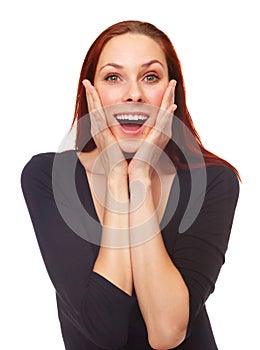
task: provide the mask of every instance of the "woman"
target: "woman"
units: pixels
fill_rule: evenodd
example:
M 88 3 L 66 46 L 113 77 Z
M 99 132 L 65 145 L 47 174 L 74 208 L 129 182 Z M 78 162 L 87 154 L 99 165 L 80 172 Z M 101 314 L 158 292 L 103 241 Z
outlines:
M 45 264 L 56 291 L 58 310 L 62 333 L 66 349 L 70 350 L 103 349 L 217 349 L 205 306 L 206 299 L 213 291 L 226 251 L 238 196 L 238 173 L 232 165 L 208 151 L 204 148 L 194 127 L 186 105 L 184 85 L 180 63 L 169 39 L 165 34 L 151 24 L 137 21 L 125 21 L 113 25 L 100 34 L 90 48 L 83 64 L 78 89 L 74 121 L 77 128 L 76 149 L 64 152 L 39 154 L 33 157 L 25 167 L 22 174 L 22 187 Z

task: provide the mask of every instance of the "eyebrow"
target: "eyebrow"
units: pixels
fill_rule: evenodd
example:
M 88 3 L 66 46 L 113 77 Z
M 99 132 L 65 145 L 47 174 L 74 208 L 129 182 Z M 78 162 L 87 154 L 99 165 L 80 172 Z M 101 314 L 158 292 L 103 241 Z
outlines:
M 148 67 L 153 64 L 155 63 L 159 63 L 162 67 L 164 70 L 164 65 L 158 60 L 156 59 L 152 59 L 154 60 L 151 60 L 146 63 L 142 64 L 142 67 Z
M 154 60 L 151 60 L 141 65 L 141 67 L 145 67 L 146 68 L 153 64 L 157 63 L 161 65 L 163 69 L 165 69 L 164 65 L 158 60 L 156 59 L 152 59 Z M 118 69 L 122 69 L 124 68 L 123 66 L 116 63 L 108 63 L 101 67 L 99 71 L 100 71 L 104 68 L 108 66 L 111 66 Z

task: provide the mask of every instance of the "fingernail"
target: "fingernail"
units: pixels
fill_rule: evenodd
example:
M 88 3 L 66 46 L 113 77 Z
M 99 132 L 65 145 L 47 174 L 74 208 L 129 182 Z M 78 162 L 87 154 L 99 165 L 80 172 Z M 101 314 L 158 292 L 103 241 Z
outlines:
M 83 85 L 86 89 L 87 85 L 87 80 L 85 78 L 82 82 Z
M 87 91 L 87 92 L 91 93 L 93 90 L 92 91 L 92 86 L 90 82 L 88 81 L 90 80 L 84 79 L 82 82 L 83 85 Z
M 175 103 L 172 107 L 172 113 L 175 113 L 173 112 L 177 109 L 177 105 Z

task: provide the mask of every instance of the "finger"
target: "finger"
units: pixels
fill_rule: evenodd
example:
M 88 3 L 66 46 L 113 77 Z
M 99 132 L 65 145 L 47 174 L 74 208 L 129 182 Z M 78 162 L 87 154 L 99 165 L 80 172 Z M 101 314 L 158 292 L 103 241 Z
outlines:
M 174 103 L 174 93 L 176 84 L 176 80 L 171 80 L 168 85 L 164 94 L 158 115 L 157 116 L 156 121 L 154 127 L 158 132 L 165 133 L 170 137 L 171 131 L 170 133 L 173 114 L 177 107 Z
M 88 104 L 89 113 L 91 121 L 92 131 L 95 135 L 96 134 L 107 129 L 108 129 L 108 127 L 105 114 L 102 105 L 97 91 L 94 86 L 93 86 L 89 80 L 86 79 L 82 82 L 85 88 L 86 92 L 86 96 Z
M 88 108 L 89 112 L 93 111 L 94 109 L 94 102 L 92 89 L 92 85 L 89 80 L 85 79 L 82 82 L 83 85 L 85 89 L 86 97 L 88 105 Z
M 174 97 L 175 99 L 174 92 L 176 84 L 176 82 L 175 80 L 171 80 L 168 85 L 165 91 L 161 104 L 160 108 L 163 110 L 167 110 L 171 104 L 172 105 L 174 102 Z
M 172 96 L 172 99 L 171 101 L 174 105 L 175 103 L 175 94 L 177 82 L 176 80 L 173 80 L 174 84 L 173 82 Z
M 175 80 L 171 80 L 168 85 L 165 91 L 160 108 L 159 113 L 158 113 L 154 127 L 158 132 L 163 132 L 163 133 L 167 132 L 167 135 L 171 135 L 170 134 L 168 130 L 172 129 L 170 127 L 172 122 L 172 118 L 173 114 L 177 107 L 174 102 L 175 94 L 174 95 L 175 90 L 176 82 Z
M 174 111 L 176 110 L 177 106 L 177 105 L 172 103 L 168 108 L 167 110 L 163 110 L 161 109 L 159 113 L 155 124 L 147 136 L 146 140 L 148 141 L 156 144 L 163 148 L 171 137 L 172 135 L 172 123 L 174 115 Z
M 86 94 L 89 106 L 89 112 L 91 123 L 91 132 L 97 146 L 100 151 L 100 155 L 101 161 L 105 169 L 112 169 L 119 164 L 125 159 L 121 150 L 118 143 L 112 134 L 107 124 L 106 116 L 97 91 L 90 81 L 86 80 L 82 82 L 86 90 Z
M 96 119 L 93 115 L 94 109 L 95 111 L 94 105 L 94 101 L 93 97 L 92 86 L 90 82 L 86 79 L 81 83 L 84 85 L 86 96 L 88 106 L 89 116 L 89 117 L 91 121 L 91 133 L 93 137 L 101 131 L 100 128 L 99 124 L 97 123 Z
M 85 79 L 84 81 L 83 79 L 83 85 L 85 86 L 86 92 L 87 95 L 90 100 L 91 104 L 91 110 L 101 110 L 102 108 L 102 106 L 100 98 L 96 89 L 91 83 L 89 80 Z

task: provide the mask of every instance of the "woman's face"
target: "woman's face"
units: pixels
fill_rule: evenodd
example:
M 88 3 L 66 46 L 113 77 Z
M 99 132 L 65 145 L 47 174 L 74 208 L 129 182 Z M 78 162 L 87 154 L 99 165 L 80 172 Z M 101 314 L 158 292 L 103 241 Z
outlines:
M 165 91 L 168 85 L 168 69 L 166 59 L 164 53 L 158 44 L 154 40 L 147 36 L 139 34 L 132 34 L 128 33 L 111 38 L 103 49 L 99 58 L 94 79 L 94 85 L 97 90 L 106 113 L 108 126 L 122 148 L 126 152 L 136 152 L 141 142 L 146 136 L 153 125 Z

